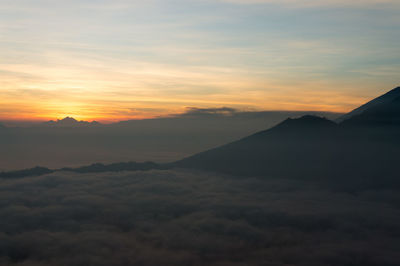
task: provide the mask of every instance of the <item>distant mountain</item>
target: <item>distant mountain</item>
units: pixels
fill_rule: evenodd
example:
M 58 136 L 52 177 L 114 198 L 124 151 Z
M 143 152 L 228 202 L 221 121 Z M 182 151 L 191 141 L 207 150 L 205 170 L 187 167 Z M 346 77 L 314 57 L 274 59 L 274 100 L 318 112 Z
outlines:
M 94 126 L 98 126 L 102 124 L 96 121 L 91 122 L 83 121 L 78 121 L 75 119 L 71 117 L 66 117 L 63 119 L 55 121 L 51 120 L 47 122 L 41 124 L 41 126 L 54 127 L 81 127 Z
M 365 104 L 346 114 L 336 119 L 336 122 L 340 123 L 355 117 L 362 115 L 365 111 L 382 107 L 389 104 L 389 105 L 394 101 L 400 97 L 400 87 L 398 87 L 394 89 L 381 96 L 374 99 Z

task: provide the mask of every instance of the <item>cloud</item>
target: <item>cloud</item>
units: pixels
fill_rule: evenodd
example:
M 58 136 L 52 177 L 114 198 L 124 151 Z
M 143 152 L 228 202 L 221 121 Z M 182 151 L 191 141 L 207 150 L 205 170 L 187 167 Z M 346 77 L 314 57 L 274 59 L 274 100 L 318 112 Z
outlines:
M 232 115 L 239 111 L 238 109 L 228 107 L 212 108 L 203 108 L 191 107 L 187 107 L 186 109 L 187 111 L 182 115 L 187 116 L 199 116 L 218 115 Z
M 244 261 L 249 265 L 271 264 L 276 265 L 358 265 L 361 261 L 363 265 L 397 265 L 400 261 L 397 248 L 400 219 L 398 215 L 399 198 L 396 190 L 375 190 L 360 192 L 356 195 L 333 191 L 315 184 L 293 180 L 257 178 L 240 179 L 208 173 L 179 170 L 90 174 L 55 173 L 40 177 L 0 181 L 0 263 L 6 266 L 20 264 L 29 266 L 78 265 L 228 265 L 242 266 Z
M 284 6 L 291 7 L 300 7 L 304 8 L 321 7 L 358 7 L 365 8 L 373 6 L 376 7 L 381 7 L 381 5 L 396 6 L 400 6 L 400 3 L 396 0 L 356 0 L 352 1 L 340 0 L 221 0 L 221 1 L 229 3 L 248 5 L 261 4 L 271 4 Z

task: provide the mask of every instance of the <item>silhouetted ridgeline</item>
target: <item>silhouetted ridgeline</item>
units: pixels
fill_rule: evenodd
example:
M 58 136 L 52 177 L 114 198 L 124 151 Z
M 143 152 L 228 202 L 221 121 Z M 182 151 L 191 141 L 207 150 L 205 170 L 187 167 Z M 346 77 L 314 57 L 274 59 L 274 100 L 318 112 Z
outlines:
M 363 188 L 382 186 L 387 187 L 400 185 L 397 167 L 400 161 L 400 97 L 386 97 L 384 101 L 374 104 L 370 108 L 366 108 L 338 124 L 323 118 L 312 116 L 306 116 L 296 119 L 288 119 L 268 130 L 262 131 L 237 141 L 189 157 L 172 164 L 176 167 L 194 168 L 226 173 L 235 175 L 258 176 L 273 178 L 293 178 L 317 180 L 332 183 L 333 185 Z M 400 89 L 396 88 L 388 95 L 399 94 Z
M 109 124 L 100 124 L 95 122 L 79 121 L 69 117 L 61 120 L 37 124 L 13 124 L 8 121 L 6 130 L 0 130 L 0 170 L 7 170 L 31 168 L 38 165 L 45 166 L 49 168 L 61 168 L 67 166 L 75 167 L 100 162 L 107 164 L 118 162 L 139 161 L 172 162 L 207 149 L 231 142 L 253 133 L 273 126 L 288 117 L 299 117 L 309 112 L 270 111 L 256 112 L 246 112 L 230 108 L 189 108 L 186 113 L 168 117 L 139 120 L 132 120 Z M 333 119 L 342 114 L 332 113 L 314 112 L 315 115 L 323 115 Z
M 376 98 L 381 100 L 379 102 L 373 101 L 369 103 L 371 105 L 368 109 L 364 107 L 362 112 L 358 112 L 346 120 L 344 120 L 342 124 L 348 126 L 352 125 L 359 126 L 374 127 L 391 126 L 400 126 L 400 87 L 397 88 L 378 98 Z M 368 103 L 366 106 L 369 106 Z
M 236 141 L 186 158 L 169 164 L 158 164 L 150 162 L 140 163 L 117 163 L 108 165 L 98 164 L 76 168 L 62 168 L 64 170 L 82 173 L 116 171 L 129 171 L 174 168 L 191 168 L 224 173 L 239 176 L 257 176 L 265 178 L 285 178 L 320 181 L 336 186 L 361 189 L 372 187 L 396 187 L 400 186 L 397 167 L 400 162 L 400 98 L 400 87 L 351 112 L 344 121 L 338 124 L 325 118 L 308 115 L 295 119 L 287 119 L 274 127 L 254 134 Z M 26 170 L 16 172 L 15 176 L 30 175 L 38 175 L 37 171 Z
M 395 100 L 396 98 L 400 97 L 400 87 L 398 87 L 370 101 L 363 105 L 344 115 L 340 117 L 335 120 L 336 122 L 340 123 L 353 117 L 360 115 L 365 111 L 369 109 L 372 109 L 379 106 L 383 106 L 389 104 Z

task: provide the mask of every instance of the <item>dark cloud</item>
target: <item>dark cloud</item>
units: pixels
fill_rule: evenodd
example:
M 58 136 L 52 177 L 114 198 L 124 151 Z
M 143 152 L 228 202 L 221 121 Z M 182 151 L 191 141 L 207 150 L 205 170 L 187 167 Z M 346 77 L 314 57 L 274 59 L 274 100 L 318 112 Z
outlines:
M 232 115 L 238 112 L 240 112 L 240 110 L 228 107 L 212 108 L 203 108 L 191 107 L 187 107 L 187 111 L 181 116 L 197 116 L 216 115 Z
M 44 266 L 56 265 L 298 265 L 398 265 L 400 261 L 398 249 L 400 236 L 400 198 L 397 190 L 365 190 L 356 194 L 333 191 L 313 183 L 286 179 L 238 178 L 216 174 L 181 170 L 153 170 L 145 172 L 129 172 L 89 174 L 64 172 L 58 172 L 39 177 L 0 180 L 0 265 Z

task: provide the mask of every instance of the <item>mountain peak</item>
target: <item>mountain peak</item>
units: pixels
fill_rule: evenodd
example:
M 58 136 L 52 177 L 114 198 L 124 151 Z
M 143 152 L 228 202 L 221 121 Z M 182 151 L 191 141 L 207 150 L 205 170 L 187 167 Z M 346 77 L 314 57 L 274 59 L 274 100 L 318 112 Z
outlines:
M 304 116 L 297 118 L 289 118 L 285 120 L 281 123 L 276 126 L 281 128 L 284 127 L 296 127 L 294 128 L 303 127 L 319 127 L 334 126 L 337 124 L 336 123 L 323 117 L 316 116 L 312 115 L 304 115 Z
M 266 138 L 273 136 L 281 138 L 283 136 L 294 138 L 312 138 L 320 134 L 324 136 L 326 132 L 331 132 L 337 127 L 336 123 L 323 117 L 316 116 L 312 115 L 305 115 L 298 118 L 288 118 L 274 127 L 254 134 L 243 139 L 249 139 L 258 140 Z

